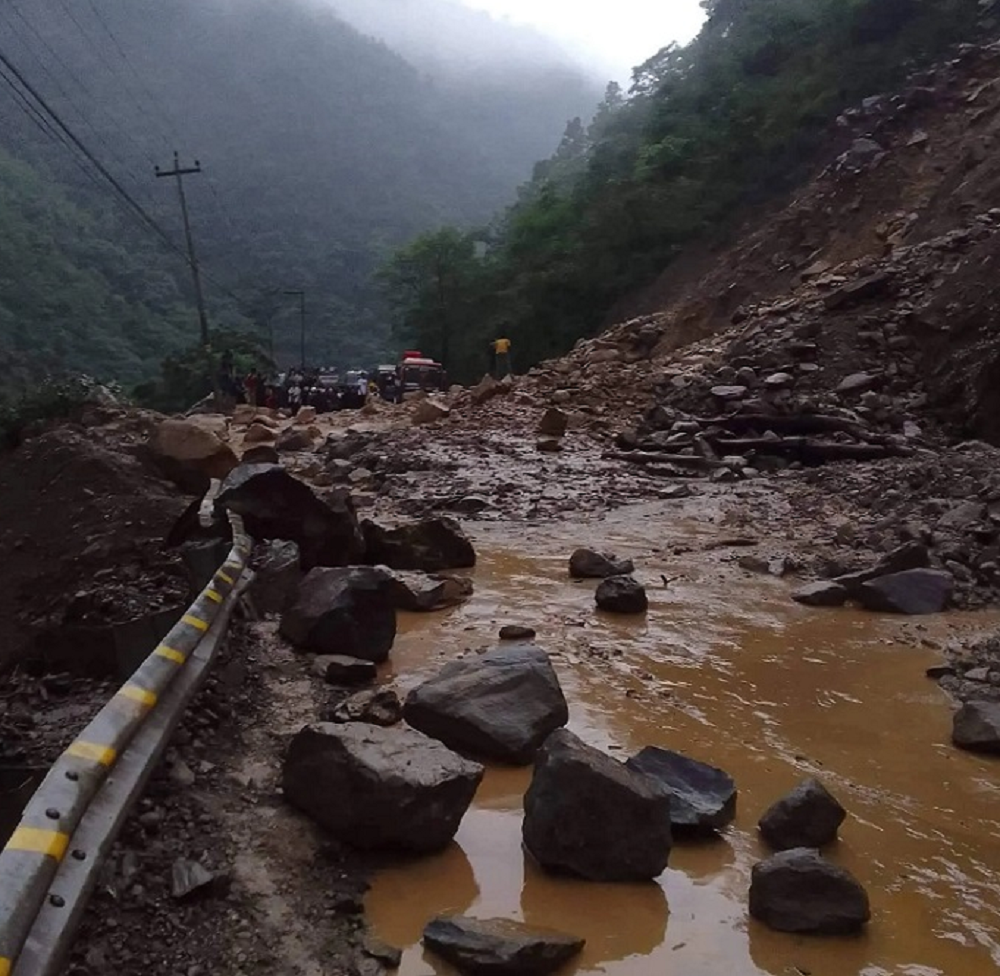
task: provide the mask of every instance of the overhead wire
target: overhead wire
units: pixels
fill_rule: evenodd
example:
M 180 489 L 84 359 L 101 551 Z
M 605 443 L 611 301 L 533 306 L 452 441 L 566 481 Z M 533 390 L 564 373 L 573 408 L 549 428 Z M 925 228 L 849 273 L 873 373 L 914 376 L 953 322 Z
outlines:
M 0 48 L 0 62 L 37 104 L 41 111 L 48 117 L 100 174 L 127 206 L 125 212 L 157 235 L 168 248 L 190 265 L 190 257 L 134 197 L 122 185 L 72 130 L 38 90 L 29 81 L 5 53 Z M 211 275 L 202 269 L 202 277 L 235 301 L 242 304 L 243 300 Z

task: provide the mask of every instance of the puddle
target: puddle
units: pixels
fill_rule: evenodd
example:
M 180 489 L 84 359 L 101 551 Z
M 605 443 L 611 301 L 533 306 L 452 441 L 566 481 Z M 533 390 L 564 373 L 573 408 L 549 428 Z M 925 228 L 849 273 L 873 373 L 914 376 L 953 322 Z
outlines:
M 739 784 L 738 819 L 716 843 L 677 844 L 662 878 L 646 885 L 603 885 L 545 875 L 521 852 L 521 802 L 531 771 L 490 768 L 456 839 L 443 854 L 380 871 L 367 901 L 372 922 L 382 939 L 405 948 L 401 976 L 453 973 L 418 945 L 422 928 L 433 915 L 451 912 L 515 918 L 587 937 L 586 951 L 565 973 L 625 976 L 736 976 L 810 974 L 814 976 L 975 976 L 1000 967 L 1000 763 L 963 754 L 949 746 L 951 707 L 945 695 L 923 673 L 940 655 L 921 646 L 920 637 L 945 638 L 957 630 L 999 626 L 1000 615 L 951 615 L 929 622 L 796 607 L 788 598 L 788 583 L 739 572 L 719 552 L 670 555 L 681 544 L 700 550 L 720 533 L 710 520 L 681 522 L 665 507 L 648 506 L 616 513 L 595 525 L 481 526 L 476 540 L 481 556 L 474 601 L 445 615 L 404 618 L 393 656 L 397 684 L 405 691 L 462 651 L 489 646 L 502 623 L 524 623 L 539 629 L 538 643 L 552 653 L 572 710 L 570 727 L 590 743 L 624 757 L 649 744 L 674 748 L 729 771 Z M 746 908 L 751 866 L 766 853 L 756 837 L 756 819 L 770 803 L 807 774 L 820 776 L 850 811 L 831 859 L 854 872 L 870 892 L 874 918 L 865 936 L 848 939 L 814 939 L 774 933 L 748 919 Z M 571 583 L 565 573 L 567 554 L 581 542 L 636 557 L 640 577 L 650 588 L 651 611 L 643 621 L 594 614 L 591 585 Z

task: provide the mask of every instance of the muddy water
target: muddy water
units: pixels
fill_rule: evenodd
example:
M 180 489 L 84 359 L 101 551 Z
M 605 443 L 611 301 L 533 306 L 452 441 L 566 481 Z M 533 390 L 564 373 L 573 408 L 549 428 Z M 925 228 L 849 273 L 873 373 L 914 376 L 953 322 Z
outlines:
M 520 848 L 521 801 L 531 771 L 490 768 L 453 845 L 439 856 L 388 868 L 377 877 L 367 903 L 374 926 L 384 939 L 405 948 L 402 976 L 452 972 L 418 946 L 427 919 L 444 912 L 511 917 L 584 935 L 588 948 L 570 972 L 626 976 L 782 974 L 912 976 L 993 973 L 1000 967 L 1000 764 L 959 753 L 947 745 L 951 710 L 943 693 L 924 677 L 924 668 L 940 658 L 920 641 L 997 623 L 999 619 L 949 617 L 926 625 L 841 611 L 809 611 L 789 603 L 785 582 L 745 575 L 708 546 L 722 534 L 710 520 L 682 522 L 658 508 L 624 511 L 591 526 L 493 527 L 480 534 L 476 598 L 442 618 L 407 618 L 393 655 L 397 684 L 408 688 L 458 653 L 489 645 L 500 623 L 524 622 L 539 629 L 539 643 L 553 653 L 571 706 L 571 728 L 591 743 L 623 757 L 649 744 L 671 747 L 731 771 L 739 785 L 739 813 L 735 826 L 716 842 L 678 845 L 657 884 L 603 885 L 545 876 Z M 807 774 L 820 775 L 851 813 L 831 858 L 853 871 L 870 891 L 875 919 L 863 938 L 826 940 L 775 934 L 747 918 L 746 905 L 751 865 L 765 853 L 754 834 L 757 817 L 777 796 Z M 652 605 L 645 621 L 594 614 L 591 586 L 567 580 L 565 557 L 580 542 L 636 556 Z M 694 551 L 673 556 L 679 544 Z

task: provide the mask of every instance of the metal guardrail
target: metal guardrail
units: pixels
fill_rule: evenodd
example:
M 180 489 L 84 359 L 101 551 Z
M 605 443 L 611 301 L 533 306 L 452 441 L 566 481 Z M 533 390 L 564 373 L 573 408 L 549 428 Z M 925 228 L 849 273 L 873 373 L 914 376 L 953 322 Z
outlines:
M 251 545 L 239 518 L 230 515 L 235 543 L 228 557 L 179 622 L 56 761 L 27 804 L 19 825 L 0 854 L 0 976 L 58 973 L 55 942 L 65 949 L 72 933 L 63 921 L 43 918 L 56 909 L 67 919 L 78 920 L 100 861 L 125 818 L 129 803 L 137 796 L 184 707 L 204 677 L 238 596 Z M 49 929 L 48 945 L 35 937 L 26 952 L 29 936 L 40 922 Z M 69 887 L 57 892 L 52 885 L 57 876 L 70 878 Z

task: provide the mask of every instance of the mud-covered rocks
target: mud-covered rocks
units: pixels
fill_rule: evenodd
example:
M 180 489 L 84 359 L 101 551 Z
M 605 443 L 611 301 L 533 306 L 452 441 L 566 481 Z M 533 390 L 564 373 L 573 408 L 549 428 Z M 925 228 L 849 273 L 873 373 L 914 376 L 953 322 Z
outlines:
M 544 976 L 555 971 L 581 951 L 585 943 L 583 939 L 553 931 L 536 929 L 511 919 L 483 919 L 459 916 L 434 918 L 424 929 L 423 945 L 468 976 Z
M 590 549 L 580 548 L 572 553 L 569 563 L 569 574 L 574 579 L 603 579 L 614 576 L 628 576 L 634 571 L 634 565 L 632 561 L 627 559 L 619 559 L 612 554 L 602 553 Z
M 384 849 L 424 853 L 442 849 L 452 840 L 482 778 L 483 766 L 459 756 L 440 743 L 406 727 L 388 729 L 365 723 L 321 723 L 302 729 L 292 740 L 283 768 L 282 785 L 287 800 L 347 844 L 364 849 Z
M 329 493 L 325 501 L 318 498 L 307 485 L 293 477 L 280 465 L 254 465 L 239 466 L 223 481 L 216 503 L 216 512 L 230 511 L 243 517 L 247 532 L 257 540 L 281 539 L 299 544 L 302 566 L 307 570 L 317 566 L 345 566 L 364 562 L 365 544 L 350 497 L 343 493 Z
M 758 826 L 764 840 L 775 850 L 784 850 L 802 847 L 817 848 L 833 842 L 847 812 L 831 793 L 817 780 L 809 778 L 801 783 L 771 806 L 760 819 Z
M 448 418 L 451 412 L 449 405 L 440 399 L 428 398 L 418 402 L 413 410 L 411 421 L 414 426 L 421 426 L 437 422 Z
M 431 573 L 454 569 L 474 567 L 476 560 L 474 548 L 458 523 L 451 518 L 433 518 L 391 529 L 384 528 L 367 519 L 362 526 L 369 562 L 384 565 L 394 570 L 418 570 Z
M 314 445 L 313 438 L 307 428 L 293 426 L 282 430 L 276 440 L 275 449 L 280 452 L 294 452 L 311 450 Z
M 499 639 L 505 641 L 513 641 L 520 642 L 533 640 L 536 636 L 536 630 L 531 627 L 520 625 L 504 625 L 499 632 Z
M 319 655 L 312 660 L 312 672 L 322 680 L 330 684 L 346 687 L 368 684 L 377 678 L 377 666 L 373 661 L 342 655 Z
M 300 584 L 294 601 L 282 616 L 280 633 L 298 648 L 322 654 L 348 656 L 379 663 L 387 659 L 396 635 L 396 610 L 379 571 L 369 567 L 353 567 L 345 569 L 317 568 L 309 572 Z
M 280 457 L 275 447 L 267 444 L 259 444 L 244 450 L 240 462 L 242 464 L 278 464 L 280 461 Z
M 262 555 L 254 568 L 254 578 L 248 591 L 257 610 L 262 613 L 282 613 L 294 598 L 303 576 L 298 545 L 293 542 L 272 541 L 266 544 Z
M 598 586 L 595 597 L 598 608 L 606 612 L 620 614 L 644 614 L 648 608 L 648 598 L 645 588 L 631 576 L 619 575 L 604 579 Z
M 377 688 L 356 692 L 332 706 L 323 713 L 323 720 L 337 723 L 360 722 L 389 728 L 403 720 L 403 706 L 396 692 L 390 688 Z
M 835 581 L 819 581 L 800 588 L 792 594 L 792 599 L 796 602 L 805 606 L 830 608 L 843 606 L 848 598 L 848 589 Z
M 482 654 L 449 663 L 434 677 L 415 688 L 406 699 L 404 715 L 409 724 L 460 752 L 512 764 L 530 764 L 544 740 L 568 721 L 568 707 L 557 677 L 547 654 L 535 645 L 504 645 Z
M 697 834 L 706 834 L 721 830 L 733 821 L 736 811 L 737 792 L 735 783 L 731 776 L 722 770 L 673 751 L 656 747 L 646 747 L 626 762 L 628 768 L 645 774 L 661 785 L 670 795 L 670 818 L 673 831 Z
M 275 430 L 258 420 L 251 424 L 244 434 L 244 444 L 265 444 L 276 441 L 276 435 Z
M 552 733 L 537 755 L 532 781 L 524 800 L 523 840 L 526 848 L 545 870 L 567 872 L 595 881 L 639 881 L 657 877 L 667 865 L 672 842 L 669 796 L 655 781 L 585 743 L 565 729 Z
M 151 433 L 146 449 L 150 458 L 163 475 L 183 490 L 197 494 L 203 494 L 211 479 L 224 479 L 239 463 L 231 447 L 211 431 L 193 421 L 176 419 L 167 419 L 158 424 Z
M 775 855 L 755 865 L 752 871 L 749 905 L 751 916 L 777 931 L 832 935 L 849 934 L 859 931 L 870 919 L 870 907 L 867 893 L 858 881 L 847 871 L 826 861 L 817 851 L 805 848 L 795 848 Z
M 953 721 L 952 741 L 957 746 L 968 751 L 985 753 L 1000 754 L 1000 702 L 971 701 L 963 705 L 955 715 Z
M 947 609 L 954 587 L 954 578 L 951 573 L 939 570 L 925 569 L 913 569 L 885 576 L 879 577 L 861 584 L 856 597 L 867 610 L 910 615 L 922 615 L 938 613 Z

